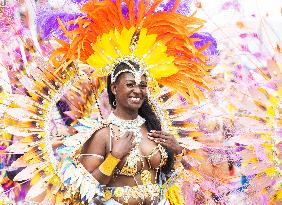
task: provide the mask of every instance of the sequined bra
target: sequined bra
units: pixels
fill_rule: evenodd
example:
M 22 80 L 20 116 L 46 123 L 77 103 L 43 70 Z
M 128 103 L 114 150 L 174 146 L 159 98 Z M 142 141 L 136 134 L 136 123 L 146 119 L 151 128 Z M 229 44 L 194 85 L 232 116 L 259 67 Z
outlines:
M 149 166 L 149 169 L 153 169 L 153 167 L 151 165 L 151 157 L 159 152 L 161 156 L 160 163 L 155 169 L 159 169 L 160 168 L 165 164 L 166 164 L 167 158 L 167 154 L 165 150 L 161 145 L 157 145 L 151 152 L 148 156 L 146 156 L 142 155 L 140 151 L 137 147 L 135 148 L 131 151 L 126 159 L 126 161 L 122 168 L 123 169 L 116 169 L 115 174 L 128 176 L 132 176 L 132 177 L 138 174 L 141 174 L 145 167 L 145 160 L 146 160 Z M 138 171 L 138 162 L 142 163 L 141 164 L 141 169 L 140 167 Z

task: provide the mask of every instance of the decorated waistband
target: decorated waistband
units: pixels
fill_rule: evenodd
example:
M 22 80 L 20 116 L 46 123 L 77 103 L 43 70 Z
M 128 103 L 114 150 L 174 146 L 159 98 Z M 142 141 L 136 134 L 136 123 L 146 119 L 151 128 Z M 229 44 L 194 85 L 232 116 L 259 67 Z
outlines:
M 149 183 L 151 184 L 144 185 L 140 185 L 129 187 L 131 186 L 115 187 L 106 187 L 104 190 L 104 196 L 101 201 L 105 201 L 109 200 L 114 197 L 119 199 L 119 197 L 123 199 L 125 203 L 128 203 L 129 198 L 130 199 L 139 199 L 143 200 L 147 198 L 155 199 L 163 194 L 163 190 L 159 184 L 155 184 Z

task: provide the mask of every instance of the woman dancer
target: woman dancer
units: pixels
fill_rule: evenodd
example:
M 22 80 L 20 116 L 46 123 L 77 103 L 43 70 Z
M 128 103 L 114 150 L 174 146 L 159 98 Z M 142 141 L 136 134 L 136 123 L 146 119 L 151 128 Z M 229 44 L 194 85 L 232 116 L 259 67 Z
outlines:
M 147 80 L 145 75 L 141 75 L 141 81 L 137 81 L 139 69 L 133 62 L 129 61 L 118 64 L 112 74 L 108 78 L 108 90 L 109 101 L 113 109 L 108 119 L 108 126 L 96 131 L 84 146 L 81 162 L 91 174 L 113 194 L 112 198 L 104 204 L 117 204 L 121 203 L 136 204 L 157 204 L 161 196 L 161 184 L 157 183 L 161 180 L 161 172 L 168 174 L 172 165 L 172 155 L 176 155 L 181 153 L 183 148 L 178 143 L 172 135 L 161 131 L 160 123 L 150 106 L 147 97 Z
M 208 42 L 212 39 L 206 36 L 201 44 L 195 44 L 202 39 L 201 35 L 193 36 L 203 25 L 203 21 L 193 16 L 185 16 L 177 12 L 180 1 L 115 1 L 107 0 L 99 1 L 91 0 L 83 5 L 81 13 L 66 25 L 58 18 L 58 22 L 66 37 L 56 39 L 57 43 L 50 41 L 53 47 L 47 63 L 34 49 L 30 49 L 33 65 L 39 74 L 29 77 L 23 75 L 25 91 L 22 95 L 9 94 L 5 98 L 6 113 L 2 123 L 6 131 L 22 136 L 23 140 L 8 150 L 14 152 L 20 147 L 25 154 L 12 165 L 18 166 L 24 163 L 27 167 L 14 178 L 19 181 L 32 180 L 32 185 L 25 198 L 32 199 L 46 191 L 46 195 L 42 201 L 47 204 L 91 204 L 95 203 L 150 204 L 165 203 L 164 195 L 172 205 L 185 204 L 180 199 L 180 186 L 170 183 L 162 184 L 172 167 L 172 161 L 179 165 L 172 173 L 169 182 L 175 182 L 174 178 L 191 183 L 201 184 L 204 180 L 191 165 L 186 164 L 186 170 L 178 163 L 181 159 L 173 160 L 173 155 L 183 154 L 191 141 L 198 146 L 192 139 L 195 129 L 190 121 L 184 115 L 188 110 L 183 105 L 184 101 L 200 100 L 203 96 L 202 90 L 208 87 L 206 77 L 209 73 L 208 57 L 202 52 L 209 46 Z M 52 148 L 54 137 L 52 131 L 54 127 L 54 119 L 58 121 L 57 102 L 63 98 L 70 106 L 70 111 L 64 112 L 73 119 L 70 127 L 77 131 L 63 139 L 63 147 L 59 151 L 62 157 L 58 159 Z M 110 101 L 113 111 L 106 120 L 101 120 L 102 114 L 96 110 L 97 100 L 104 90 L 108 75 L 107 87 Z M 173 136 L 182 139 L 181 147 Z M 93 82 L 98 83 L 93 86 L 88 86 Z M 17 113 L 23 113 L 22 117 Z

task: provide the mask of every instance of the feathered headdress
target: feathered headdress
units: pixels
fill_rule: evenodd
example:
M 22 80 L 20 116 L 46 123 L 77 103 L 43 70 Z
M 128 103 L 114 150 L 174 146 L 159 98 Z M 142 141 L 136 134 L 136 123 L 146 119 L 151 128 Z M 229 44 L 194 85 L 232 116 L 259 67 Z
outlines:
M 157 11 L 159 6 L 164 1 L 157 1 L 153 2 L 145 1 L 113 1 L 109 0 L 101 1 L 95 1 L 93 0 L 84 5 L 82 9 L 86 16 L 78 18 L 68 23 L 76 26 L 72 31 L 68 31 L 59 18 L 59 22 L 66 35 L 70 41 L 57 40 L 61 45 L 53 54 L 50 58 L 56 67 L 61 68 L 62 62 L 78 59 L 85 63 L 89 64 L 95 71 L 93 75 L 100 77 L 108 75 L 112 72 L 114 66 L 119 62 L 129 60 L 133 61 L 141 65 L 144 70 L 148 71 L 149 75 L 159 83 L 178 91 L 188 100 L 199 99 L 203 97 L 200 87 L 207 88 L 207 78 L 209 67 L 207 64 L 208 57 L 202 53 L 210 45 L 208 43 L 197 49 L 194 43 L 200 39 L 191 37 L 203 26 L 204 21 L 193 16 L 184 16 L 175 12 L 180 1 L 175 1 L 174 5 L 168 11 Z

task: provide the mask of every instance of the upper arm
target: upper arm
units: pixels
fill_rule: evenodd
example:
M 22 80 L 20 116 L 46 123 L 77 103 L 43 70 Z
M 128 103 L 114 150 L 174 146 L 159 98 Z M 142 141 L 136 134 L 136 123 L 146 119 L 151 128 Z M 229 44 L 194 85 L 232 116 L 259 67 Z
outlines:
M 83 154 L 93 154 L 100 155 L 105 157 L 106 155 L 106 149 L 107 141 L 109 135 L 109 131 L 108 128 L 102 128 L 94 133 L 90 139 L 84 144 L 82 149 L 81 152 Z M 80 161 L 82 164 L 86 169 L 88 171 L 91 173 L 104 161 L 101 158 L 93 156 L 81 156 L 80 159 Z

